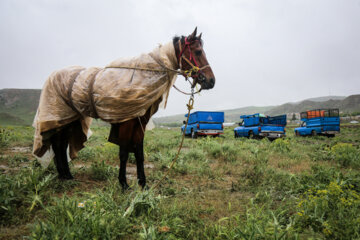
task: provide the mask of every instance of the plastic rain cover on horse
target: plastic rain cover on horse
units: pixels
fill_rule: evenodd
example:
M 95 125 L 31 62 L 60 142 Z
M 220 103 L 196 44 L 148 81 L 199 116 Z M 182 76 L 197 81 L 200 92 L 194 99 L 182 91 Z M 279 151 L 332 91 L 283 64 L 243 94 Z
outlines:
M 50 138 L 56 130 L 74 121 L 78 121 L 82 124 L 70 134 L 68 151 L 69 157 L 73 159 L 77 156 L 77 152 L 84 147 L 84 143 L 91 132 L 90 125 L 93 118 L 99 118 L 110 123 L 120 123 L 135 118 L 143 116 L 150 107 L 151 109 L 151 116 L 156 112 L 160 104 L 165 108 L 169 92 L 176 79 L 177 72 L 168 69 L 177 69 L 177 61 L 173 42 L 161 45 L 148 54 L 143 54 L 137 57 L 115 60 L 104 68 L 94 67 L 86 68 L 79 66 L 68 67 L 54 72 L 49 76 L 42 90 L 38 110 L 33 125 L 36 129 L 33 149 L 33 153 L 45 168 L 48 165 L 54 155 L 51 147 Z

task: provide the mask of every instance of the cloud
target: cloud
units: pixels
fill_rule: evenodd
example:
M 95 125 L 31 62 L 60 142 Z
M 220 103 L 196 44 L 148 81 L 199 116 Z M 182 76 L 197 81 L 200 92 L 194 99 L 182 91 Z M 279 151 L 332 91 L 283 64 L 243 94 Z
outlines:
M 48 75 L 53 71 L 68 65 L 103 66 L 119 57 L 132 56 L 152 50 L 159 43 L 169 42 L 175 34 L 189 34 L 196 25 L 203 33 L 205 52 L 216 76 L 216 84 L 214 89 L 202 93 L 200 97 L 196 97 L 195 110 L 213 110 L 226 109 L 252 105 L 274 105 L 310 97 L 326 95 L 346 95 L 360 93 L 360 31 L 360 2 L 355 0 L 343 1 L 334 0 L 274 1 L 258 0 L 250 1 L 180 1 L 176 0 L 164 1 L 157 0 L 149 1 L 109 1 L 48 1 L 2 0 L 0 4 L 0 88 L 41 88 Z M 159 112 L 161 116 L 185 112 L 186 97 L 172 90 L 170 96 L 167 110 Z M 180 76 L 176 84 L 183 89 L 189 88 Z

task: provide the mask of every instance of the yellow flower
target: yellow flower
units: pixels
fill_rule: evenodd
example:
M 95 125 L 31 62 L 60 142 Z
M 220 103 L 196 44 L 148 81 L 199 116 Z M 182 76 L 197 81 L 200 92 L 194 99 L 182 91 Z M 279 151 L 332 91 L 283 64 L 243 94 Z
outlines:
M 81 202 L 79 204 L 78 202 L 78 207 L 83 208 L 85 207 L 85 203 Z
M 304 210 L 300 211 L 302 212 L 297 212 L 297 215 L 301 216 L 300 217 L 304 216 Z

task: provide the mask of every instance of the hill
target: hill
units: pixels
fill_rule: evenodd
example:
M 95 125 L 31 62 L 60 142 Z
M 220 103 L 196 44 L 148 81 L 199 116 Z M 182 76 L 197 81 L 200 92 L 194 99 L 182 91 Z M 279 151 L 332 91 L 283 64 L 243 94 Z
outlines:
M 287 103 L 277 106 L 252 106 L 233 109 L 224 110 L 225 114 L 225 122 L 235 122 L 239 121 L 239 116 L 245 114 L 264 113 L 270 115 L 287 114 L 296 113 L 310 109 L 323 108 L 339 108 L 341 112 L 345 113 L 360 112 L 360 95 L 352 95 L 347 97 L 341 96 L 331 96 L 312 98 L 293 103 Z M 36 112 L 39 101 L 41 90 L 37 89 L 0 89 L 0 125 L 31 125 Z M 185 120 L 184 114 L 179 114 L 171 116 L 154 118 L 155 125 L 181 125 L 183 120 Z M 102 125 L 103 121 L 96 121 L 96 124 Z
M 39 101 L 41 90 L 37 89 L 2 89 L 0 92 L 0 125 L 31 125 L 36 112 Z
M 318 97 L 310 98 L 306 99 L 306 100 L 316 102 L 324 102 L 330 100 L 342 100 L 346 98 L 346 96 L 325 96 L 323 97 Z M 300 103 L 305 100 L 301 100 L 303 101 L 295 102 L 296 103 Z
M 352 95 L 342 99 L 340 98 L 333 99 L 329 99 L 325 101 L 316 101 L 316 99 L 309 99 L 302 101 L 299 103 L 287 103 L 273 108 L 265 112 L 265 114 L 270 115 L 277 115 L 282 114 L 297 113 L 311 109 L 328 108 L 339 108 L 341 113 L 350 113 L 360 111 L 360 95 Z
M 360 94 L 356 95 L 352 95 L 347 97 L 343 96 L 329 96 L 314 98 L 307 99 L 299 102 L 291 103 L 287 103 L 277 106 L 269 106 L 255 107 L 257 106 L 238 108 L 236 109 L 224 110 L 225 114 L 225 122 L 235 122 L 239 121 L 239 116 L 245 114 L 264 113 L 268 115 L 273 115 L 288 114 L 297 113 L 311 109 L 326 108 L 339 108 L 341 113 L 345 113 L 360 112 Z M 185 119 L 183 115 L 176 115 L 172 116 L 156 118 L 155 117 L 154 122 L 158 125 L 163 124 L 167 125 L 177 123 L 175 124 L 180 125 L 184 119 Z

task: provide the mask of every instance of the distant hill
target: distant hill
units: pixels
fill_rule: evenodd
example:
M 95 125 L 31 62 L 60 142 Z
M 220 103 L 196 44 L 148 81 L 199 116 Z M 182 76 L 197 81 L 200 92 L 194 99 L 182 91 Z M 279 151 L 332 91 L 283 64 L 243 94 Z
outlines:
M 270 110 L 264 112 L 265 114 L 270 115 L 275 115 L 289 113 L 297 113 L 308 110 L 312 109 L 327 108 L 339 108 L 341 113 L 351 113 L 356 111 L 360 111 L 360 95 L 352 95 L 347 97 L 341 98 L 337 97 L 335 100 L 331 99 L 325 100 L 325 98 L 317 98 L 309 99 L 302 101 L 298 103 L 288 103 L 275 107 Z M 319 99 L 323 99 L 323 101 L 315 101 Z
M 245 114 L 264 113 L 270 115 L 286 114 L 296 113 L 310 109 L 323 108 L 339 108 L 342 113 L 360 112 L 360 95 L 352 95 L 347 97 L 343 96 L 331 96 L 312 98 L 294 103 L 287 103 L 277 106 L 252 106 L 225 110 L 225 122 L 235 122 L 239 121 L 239 116 Z M 36 112 L 39 101 L 41 90 L 37 89 L 2 89 L 0 92 L 0 125 L 31 125 Z M 157 118 L 153 119 L 156 125 L 167 124 L 175 124 L 180 125 L 185 118 L 183 113 L 176 115 Z M 102 121 L 96 121 L 96 124 L 102 124 Z
M 320 102 L 324 102 L 330 100 L 342 100 L 346 98 L 346 96 L 323 96 L 325 97 L 321 97 L 309 98 L 308 99 L 297 102 L 294 103 L 299 103 L 303 101 L 309 101 Z
M 31 125 L 36 112 L 39 101 L 41 90 L 37 89 L 0 89 L 0 125 Z
M 225 114 L 225 122 L 235 122 L 239 120 L 239 111 L 243 114 L 251 114 L 259 112 L 264 112 L 269 110 L 273 108 L 274 106 L 261 107 L 251 106 L 249 107 L 238 108 L 236 109 L 224 110 Z M 178 124 L 182 123 L 185 119 L 184 114 L 178 114 L 176 115 L 175 115 L 164 117 L 155 118 L 153 119 L 156 125 L 166 124 L 173 123 L 178 123 Z
M 249 114 L 260 113 L 264 113 L 268 115 L 275 115 L 297 113 L 308 110 L 312 109 L 325 108 L 339 108 L 341 113 L 345 113 L 360 112 L 360 94 L 358 95 L 352 95 L 347 97 L 343 96 L 330 96 L 314 98 L 307 99 L 299 102 L 293 103 L 287 103 L 277 106 L 255 107 L 256 106 L 240 108 L 228 110 L 224 110 L 225 114 L 225 122 L 238 122 L 240 115 Z M 154 121 L 157 125 L 173 123 L 181 124 L 184 119 L 184 115 L 176 115 L 172 116 L 156 118 L 155 117 Z

